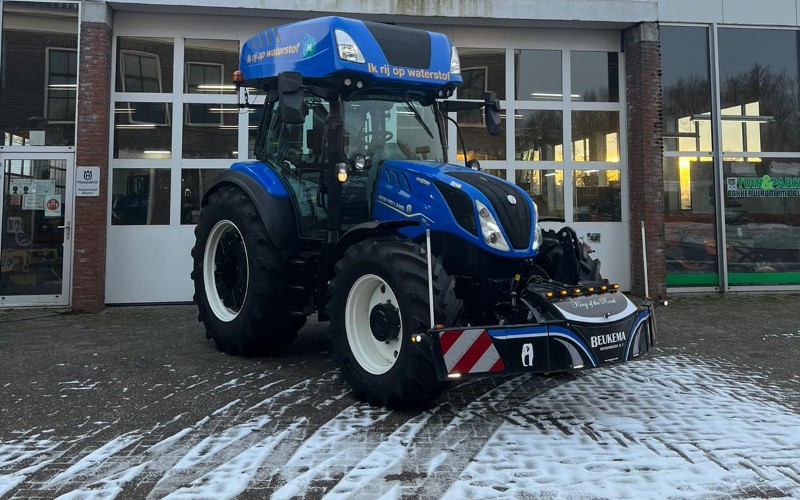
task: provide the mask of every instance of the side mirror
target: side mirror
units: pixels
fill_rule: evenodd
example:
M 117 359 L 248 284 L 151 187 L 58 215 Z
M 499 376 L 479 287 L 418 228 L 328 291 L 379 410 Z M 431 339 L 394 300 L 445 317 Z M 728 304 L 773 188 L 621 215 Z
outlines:
M 278 94 L 281 116 L 284 123 L 291 124 L 303 124 L 307 113 L 307 109 L 304 102 L 302 89 L 303 81 L 302 75 L 298 72 L 283 72 L 278 75 Z
M 500 125 L 500 108 L 499 101 L 495 93 L 491 91 L 484 93 L 484 113 L 486 126 L 487 130 L 490 135 L 497 136 L 501 134 Z

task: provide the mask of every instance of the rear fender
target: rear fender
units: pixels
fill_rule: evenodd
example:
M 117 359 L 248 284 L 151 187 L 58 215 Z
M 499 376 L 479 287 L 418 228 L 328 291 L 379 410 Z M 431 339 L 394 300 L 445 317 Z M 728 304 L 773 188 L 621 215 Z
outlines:
M 232 165 L 231 169 L 221 172 L 215 179 L 214 183 L 207 191 L 202 200 L 201 207 L 206 205 L 211 194 L 225 186 L 235 186 L 242 190 L 254 203 L 268 233 L 276 247 L 282 250 L 293 249 L 297 242 L 297 223 L 293 206 L 287 190 L 277 173 L 259 162 L 249 162 Z

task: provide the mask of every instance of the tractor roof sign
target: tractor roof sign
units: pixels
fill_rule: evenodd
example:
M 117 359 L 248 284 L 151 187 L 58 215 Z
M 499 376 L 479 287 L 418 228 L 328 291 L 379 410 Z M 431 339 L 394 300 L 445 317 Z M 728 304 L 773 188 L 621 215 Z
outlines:
M 276 77 L 280 72 L 293 71 L 301 73 L 305 79 L 355 78 L 384 88 L 430 90 L 446 87 L 454 87 L 462 83 L 457 58 L 448 39 L 444 34 L 372 22 L 336 17 L 324 17 L 267 29 L 256 34 L 244 44 L 239 65 L 246 83 L 251 84 Z

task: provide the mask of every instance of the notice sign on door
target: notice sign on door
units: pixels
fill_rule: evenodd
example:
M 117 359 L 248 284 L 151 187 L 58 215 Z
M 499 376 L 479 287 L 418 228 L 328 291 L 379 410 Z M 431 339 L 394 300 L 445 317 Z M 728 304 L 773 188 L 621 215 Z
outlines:
M 79 197 L 100 197 L 100 167 L 78 167 L 76 171 L 75 190 L 75 195 Z
M 61 217 L 62 211 L 61 194 L 53 194 L 51 195 L 46 195 L 44 199 L 44 217 Z

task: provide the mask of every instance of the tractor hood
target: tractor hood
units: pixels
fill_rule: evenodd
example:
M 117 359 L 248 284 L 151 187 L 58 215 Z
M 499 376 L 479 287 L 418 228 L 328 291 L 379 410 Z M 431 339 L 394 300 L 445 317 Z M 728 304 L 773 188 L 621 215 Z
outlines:
M 418 220 L 422 223 L 420 227 L 408 228 L 409 232 L 423 232 L 427 226 L 433 232 L 438 231 L 452 234 L 468 241 L 493 254 L 515 258 L 531 257 L 536 254 L 538 228 L 536 206 L 527 193 L 517 186 L 504 180 L 486 173 L 450 164 L 426 161 L 386 160 L 381 165 L 373 208 L 373 217 L 377 220 L 396 220 L 398 216 Z

